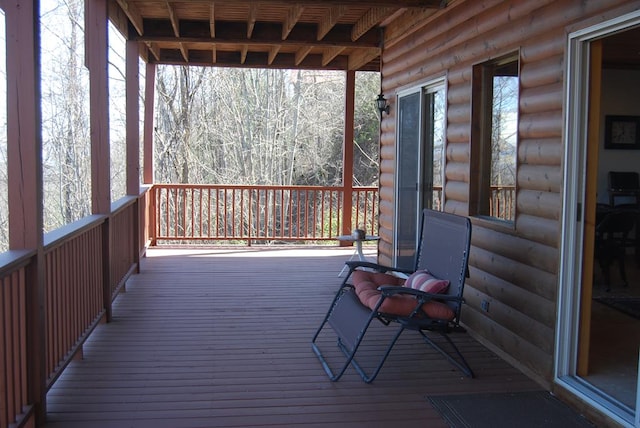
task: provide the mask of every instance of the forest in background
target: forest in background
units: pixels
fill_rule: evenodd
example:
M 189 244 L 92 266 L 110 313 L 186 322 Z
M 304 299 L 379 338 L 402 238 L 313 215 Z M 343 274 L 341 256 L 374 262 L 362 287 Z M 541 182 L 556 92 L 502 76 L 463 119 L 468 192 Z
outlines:
M 305 185 L 340 185 L 342 178 L 342 153 L 344 122 L 345 72 L 216 68 L 159 66 L 157 70 L 154 127 L 154 181 L 162 183 Z M 91 211 L 91 198 L 88 72 L 84 66 L 84 4 L 82 0 L 53 0 L 41 3 L 42 63 L 42 115 L 44 206 L 44 230 L 48 232 L 87 216 Z M 354 155 L 354 185 L 377 185 L 379 118 L 374 102 L 380 86 L 379 73 L 359 72 L 356 76 Z M 110 26 L 109 73 L 112 202 L 125 195 L 125 138 L 124 39 Z M 0 252 L 8 248 L 6 137 L 6 102 L 0 113 Z M 0 16 L 1 49 L 0 90 L 6 100 L 6 82 L 4 42 L 4 16 Z M 144 102 L 144 64 L 141 63 L 140 103 Z

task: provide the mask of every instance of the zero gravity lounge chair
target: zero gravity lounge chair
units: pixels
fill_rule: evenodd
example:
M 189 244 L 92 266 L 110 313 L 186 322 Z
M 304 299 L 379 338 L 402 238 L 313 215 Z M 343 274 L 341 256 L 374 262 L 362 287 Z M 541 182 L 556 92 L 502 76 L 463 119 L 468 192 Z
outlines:
M 367 384 L 376 377 L 394 345 L 404 330 L 414 330 L 420 333 L 426 343 L 441 353 L 467 376 L 474 377 L 473 372 L 449 336 L 451 332 L 465 331 L 459 324 L 463 291 L 467 270 L 472 225 L 467 217 L 425 209 L 422 215 L 420 237 L 413 270 L 398 269 L 364 261 L 348 261 L 349 272 L 337 292 L 325 317 L 312 340 L 312 348 L 320 360 L 325 371 L 332 381 L 337 381 L 351 364 Z M 370 351 L 370 347 L 359 348 L 373 320 L 378 320 L 384 325 L 397 328 L 376 367 L 367 372 L 355 357 Z M 327 323 L 332 328 L 337 338 L 337 345 L 347 359 L 335 373 L 321 351 L 318 339 Z M 432 333 L 440 334 L 445 340 L 435 340 L 428 336 Z M 393 273 L 409 275 L 405 280 Z

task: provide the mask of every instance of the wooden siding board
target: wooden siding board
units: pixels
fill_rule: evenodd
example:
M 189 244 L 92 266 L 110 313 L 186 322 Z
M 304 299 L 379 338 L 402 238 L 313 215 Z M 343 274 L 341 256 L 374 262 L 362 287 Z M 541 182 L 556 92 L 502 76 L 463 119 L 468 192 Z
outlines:
M 101 426 L 110 427 L 131 424 L 138 426 L 280 426 L 303 425 L 308 427 L 339 423 L 343 426 L 447 426 L 425 398 L 430 394 L 533 390 L 540 387 L 465 334 L 453 336 L 477 374 L 477 379 L 466 379 L 436 352 L 426 347 L 417 334 L 409 332 L 402 336 L 374 385 L 366 384 L 350 369 L 338 383 L 329 382 L 310 347 L 310 340 L 341 280 L 336 276 L 353 249 L 330 248 L 319 250 L 274 248 L 269 250 L 172 250 L 150 249 L 142 262 L 141 273 L 128 279 L 127 293 L 120 294 L 114 302 L 112 323 L 99 325 L 84 345 L 84 359 L 73 361 L 48 393 L 49 410 L 47 427 Z M 383 343 L 377 335 L 363 345 L 364 350 L 381 352 Z M 339 354 L 333 339 L 327 339 L 333 345 L 326 351 L 330 359 Z M 373 331 L 387 336 L 390 330 L 376 323 Z

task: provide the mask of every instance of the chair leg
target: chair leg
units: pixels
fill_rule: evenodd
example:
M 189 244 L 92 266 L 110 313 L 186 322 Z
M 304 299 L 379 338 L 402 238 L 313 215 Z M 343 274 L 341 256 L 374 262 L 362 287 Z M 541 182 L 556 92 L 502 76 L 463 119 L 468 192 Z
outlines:
M 355 358 L 356 349 L 350 352 L 340 340 L 338 341 L 338 345 L 347 358 L 348 364 L 350 363 L 361 377 L 365 383 L 371 383 L 376 378 L 395 344 L 405 328 L 401 325 L 394 335 L 378 364 L 369 376 Z
M 454 351 L 457 356 L 459 360 L 454 358 L 439 345 L 435 343 L 432 339 L 428 337 L 424 331 L 418 330 L 422 336 L 426 343 L 439 352 L 448 360 L 462 372 L 468 377 L 473 378 L 475 376 L 472 370 L 461 353 L 458 348 L 447 334 L 442 332 L 439 332 L 441 336 L 445 338 Z

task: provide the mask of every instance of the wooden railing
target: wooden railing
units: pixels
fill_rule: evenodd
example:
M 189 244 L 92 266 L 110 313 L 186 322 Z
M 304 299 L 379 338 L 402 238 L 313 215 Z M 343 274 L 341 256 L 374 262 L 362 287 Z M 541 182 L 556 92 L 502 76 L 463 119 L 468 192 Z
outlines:
M 41 261 L 42 269 L 38 269 L 38 256 L 36 251 L 11 251 L 0 254 L 0 427 L 31 425 L 36 403 L 44 404 L 44 395 L 72 358 L 79 353 L 85 340 L 99 322 L 110 317 L 111 303 L 130 274 L 135 271 L 144 243 L 149 241 L 147 230 L 138 223 L 146 216 L 147 199 L 144 193 L 140 197 L 128 196 L 112 205 L 112 214 L 91 216 L 45 235 Z
M 27 314 L 28 310 L 27 295 L 27 270 L 33 259 L 33 253 L 23 252 L 7 252 L 0 255 L 0 325 L 0 379 L 0 427 L 7 427 L 16 421 L 26 419 L 27 415 L 31 413 L 32 408 L 28 395 L 28 385 Z
M 319 241 L 332 240 L 343 233 L 344 204 L 343 189 L 338 187 L 299 186 L 187 185 L 157 184 L 153 186 L 155 234 L 151 240 L 171 242 L 247 241 L 249 245 L 254 241 Z M 376 187 L 356 187 L 351 196 L 352 222 L 347 231 L 359 226 L 371 234 L 377 234 L 377 223 L 378 193 Z
M 515 186 L 491 186 L 490 215 L 497 218 L 508 221 L 513 221 L 515 218 L 515 210 L 516 190 Z

